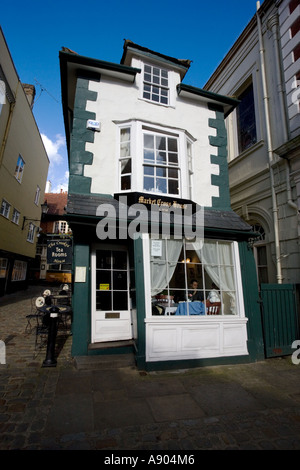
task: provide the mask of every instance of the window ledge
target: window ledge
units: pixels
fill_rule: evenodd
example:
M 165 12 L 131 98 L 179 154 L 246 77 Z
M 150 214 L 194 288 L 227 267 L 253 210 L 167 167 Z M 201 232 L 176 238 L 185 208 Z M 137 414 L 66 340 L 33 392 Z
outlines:
M 183 323 L 187 321 L 199 323 L 204 322 L 212 322 L 216 323 L 220 322 L 233 323 L 247 323 L 248 321 L 247 317 L 242 317 L 235 315 L 223 315 L 209 316 L 211 315 L 203 316 L 178 316 L 173 315 L 169 316 L 164 316 L 150 317 L 144 319 L 145 323 L 170 323 L 168 322 L 177 323 Z
M 249 156 L 250 155 L 257 151 L 260 148 L 264 146 L 265 142 L 264 140 L 260 140 L 260 141 L 253 145 L 249 148 L 244 151 L 229 161 L 228 166 L 229 164 L 229 168 L 235 164 L 238 163 Z

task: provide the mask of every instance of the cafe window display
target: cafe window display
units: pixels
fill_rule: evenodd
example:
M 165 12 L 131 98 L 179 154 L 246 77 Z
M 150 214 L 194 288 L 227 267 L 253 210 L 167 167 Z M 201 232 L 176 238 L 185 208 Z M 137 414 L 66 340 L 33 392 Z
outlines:
M 221 315 L 238 315 L 237 304 L 237 278 L 234 242 L 208 240 L 191 242 L 186 240 L 165 239 L 159 240 L 151 239 L 150 245 L 151 284 L 152 316 L 161 315 L 192 316 L 199 315 L 204 316 L 212 314 Z M 217 307 L 212 310 L 212 306 Z

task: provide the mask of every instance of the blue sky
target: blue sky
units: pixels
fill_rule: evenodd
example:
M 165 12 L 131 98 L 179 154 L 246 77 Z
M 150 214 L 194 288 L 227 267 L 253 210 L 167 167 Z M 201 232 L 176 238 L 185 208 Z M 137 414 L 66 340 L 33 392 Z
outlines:
M 57 192 L 61 187 L 67 189 L 68 168 L 64 126 L 62 114 L 59 61 L 58 57 L 61 47 L 66 46 L 81 55 L 112 62 L 120 63 L 123 51 L 124 39 L 129 39 L 136 43 L 148 48 L 179 59 L 188 59 L 193 61 L 183 83 L 202 88 L 210 76 L 229 50 L 256 12 L 256 0 L 216 0 L 212 1 L 192 0 L 188 2 L 169 0 L 147 2 L 139 0 L 132 0 L 128 3 L 123 0 L 64 1 L 16 0 L 12 3 L 2 1 L 0 23 L 21 82 L 36 85 L 36 99 L 33 111 L 50 159 L 48 178 L 52 184 L 52 191 Z

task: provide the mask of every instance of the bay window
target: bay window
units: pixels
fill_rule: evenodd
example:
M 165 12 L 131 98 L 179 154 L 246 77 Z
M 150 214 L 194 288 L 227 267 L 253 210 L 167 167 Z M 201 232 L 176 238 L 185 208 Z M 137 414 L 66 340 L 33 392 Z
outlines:
M 131 175 L 132 171 L 131 152 L 131 131 L 130 126 L 126 128 L 121 128 L 120 131 L 120 158 L 119 156 L 120 168 L 121 190 L 123 191 L 127 190 L 131 190 Z
M 143 162 L 144 170 L 144 190 L 158 193 L 178 195 L 179 193 L 179 177 L 178 142 L 177 138 L 164 136 L 157 134 L 145 132 L 144 135 L 144 143 L 143 152 L 144 158 Z
M 205 316 L 209 314 L 211 305 L 215 304 L 215 314 L 222 315 L 238 315 L 237 300 L 237 279 L 234 243 L 232 242 L 210 240 L 191 242 L 184 240 L 163 239 L 159 240 L 150 240 L 151 293 L 152 303 L 152 315 L 201 315 Z M 196 303 L 190 300 L 197 298 Z
M 164 195 L 172 197 L 175 196 L 186 199 L 190 197 L 191 185 L 188 174 L 191 175 L 192 157 L 192 141 L 188 139 L 186 133 L 181 130 L 175 131 L 170 129 L 157 126 L 150 126 L 138 121 L 132 121 L 128 126 L 119 126 L 119 149 L 118 153 L 119 167 L 119 174 L 118 191 L 125 191 L 148 192 L 150 193 Z

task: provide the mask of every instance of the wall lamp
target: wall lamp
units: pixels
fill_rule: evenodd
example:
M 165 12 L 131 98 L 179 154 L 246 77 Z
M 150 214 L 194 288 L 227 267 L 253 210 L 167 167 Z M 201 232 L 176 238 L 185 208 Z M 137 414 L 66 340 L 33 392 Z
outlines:
M 24 230 L 26 221 L 36 221 L 40 222 L 42 220 L 40 219 L 32 219 L 25 216 L 23 218 L 22 230 Z M 45 201 L 42 205 L 41 203 L 42 214 L 46 214 L 48 212 L 48 208 L 47 201 Z

